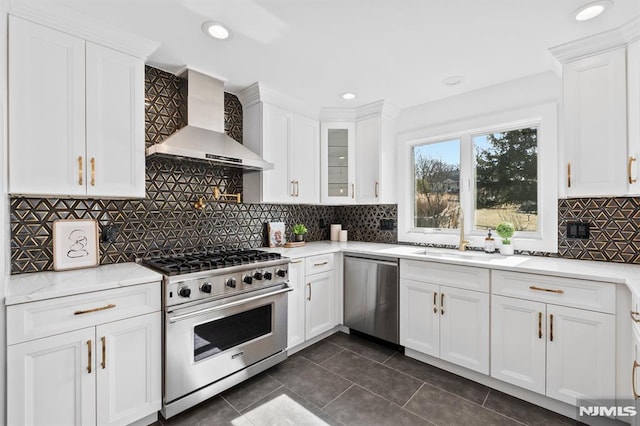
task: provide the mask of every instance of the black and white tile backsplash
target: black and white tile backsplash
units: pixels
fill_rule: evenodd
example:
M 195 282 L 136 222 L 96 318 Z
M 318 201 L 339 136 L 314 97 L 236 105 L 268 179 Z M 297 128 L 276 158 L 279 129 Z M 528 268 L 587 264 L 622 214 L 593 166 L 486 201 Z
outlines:
M 349 240 L 391 243 L 397 243 L 397 231 L 379 231 L 380 219 L 393 219 L 397 224 L 397 205 L 331 206 L 212 203 L 203 211 L 194 210 L 193 203 L 200 197 L 208 197 L 214 185 L 226 192 L 242 192 L 242 171 L 185 160 L 147 158 L 146 173 L 147 198 L 140 200 L 105 200 L 38 198 L 14 198 L 10 199 L 11 253 L 12 274 L 52 270 L 52 224 L 55 219 L 78 218 L 93 218 L 99 221 L 101 227 L 112 225 L 119 229 L 115 243 L 100 243 L 101 264 L 133 261 L 137 257 L 221 248 L 259 247 L 265 244 L 264 224 L 271 221 L 285 221 L 289 231 L 294 223 L 304 223 L 309 230 L 307 241 L 328 240 L 328 229 L 319 224 L 341 223 L 349 232 Z M 640 198 L 559 199 L 559 254 L 534 252 L 525 254 L 640 264 Z M 185 100 L 179 79 L 171 74 L 147 66 L 146 76 L 146 146 L 158 143 L 186 124 Z M 236 95 L 225 93 L 225 131 L 235 139 L 242 142 L 242 107 Z M 588 240 L 571 240 L 564 234 L 567 221 L 590 221 L 592 237 Z

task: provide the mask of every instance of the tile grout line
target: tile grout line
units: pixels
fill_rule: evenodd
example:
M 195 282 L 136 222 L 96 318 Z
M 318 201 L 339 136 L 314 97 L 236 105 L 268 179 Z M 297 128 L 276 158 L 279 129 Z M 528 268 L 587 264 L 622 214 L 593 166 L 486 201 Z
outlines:
M 300 398 L 305 401 L 313 407 L 317 408 L 319 411 L 325 414 L 330 417 L 334 420 L 338 422 L 340 424 L 344 424 L 341 422 L 333 416 L 332 416 L 317 405 L 310 401 L 309 400 L 293 390 L 289 388 L 285 385 L 282 386 L 287 390 Z
M 325 408 L 336 400 L 341 396 L 344 394 L 354 386 L 356 385 L 355 382 L 352 382 L 350 386 L 342 392 L 335 397 L 322 407 L 320 408 L 324 411 Z
M 486 408 L 488 408 L 485 405 L 491 392 L 491 390 L 489 390 L 482 403 L 482 406 Z
M 423 381 L 419 388 L 412 394 L 409 398 L 401 407 L 401 408 L 405 409 L 405 407 L 418 392 L 425 386 L 425 382 Z M 408 409 L 407 411 L 409 411 Z
M 221 394 L 220 393 L 220 398 L 236 412 L 239 416 L 245 420 L 250 424 L 255 426 L 255 424 L 250 420 L 242 413 Z M 251 405 L 250 403 L 249 407 Z

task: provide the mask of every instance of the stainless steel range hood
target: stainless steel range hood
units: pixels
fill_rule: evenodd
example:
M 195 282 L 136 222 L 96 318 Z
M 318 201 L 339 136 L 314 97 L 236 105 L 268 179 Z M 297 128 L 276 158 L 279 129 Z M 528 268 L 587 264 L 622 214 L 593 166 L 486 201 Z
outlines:
M 179 130 L 160 143 L 147 148 L 146 152 L 147 156 L 157 155 L 192 158 L 249 170 L 266 170 L 273 169 L 274 165 L 264 160 L 258 155 L 224 133 L 224 89 L 221 81 L 192 70 L 186 70 L 188 89 L 187 99 L 188 115 L 187 126 Z

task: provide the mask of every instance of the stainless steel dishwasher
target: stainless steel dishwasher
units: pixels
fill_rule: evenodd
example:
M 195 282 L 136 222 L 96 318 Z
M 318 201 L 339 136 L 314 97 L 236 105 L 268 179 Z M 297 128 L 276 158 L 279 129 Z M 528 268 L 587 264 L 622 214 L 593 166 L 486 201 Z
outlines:
M 399 345 L 399 297 L 398 260 L 380 257 L 344 255 L 344 324 L 351 329 L 394 343 Z

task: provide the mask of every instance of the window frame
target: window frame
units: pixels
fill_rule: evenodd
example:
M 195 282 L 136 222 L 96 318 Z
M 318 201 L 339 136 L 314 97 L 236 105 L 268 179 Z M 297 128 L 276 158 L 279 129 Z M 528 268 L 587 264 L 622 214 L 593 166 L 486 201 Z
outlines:
M 538 232 L 516 232 L 513 242 L 515 250 L 557 252 L 558 243 L 557 214 L 558 186 L 558 160 L 557 103 L 548 103 L 534 106 L 484 115 L 424 128 L 399 134 L 398 170 L 407 170 L 400 175 L 398 214 L 398 241 L 405 242 L 441 245 L 459 245 L 459 229 L 414 228 L 415 188 L 415 165 L 413 147 L 420 145 L 458 139 L 461 145 L 460 172 L 460 201 L 464 212 L 465 237 L 474 247 L 483 247 L 486 234 L 483 230 L 474 230 L 475 214 L 475 166 L 473 138 L 475 136 L 529 127 L 537 127 L 538 155 L 537 171 L 538 175 Z M 497 247 L 501 244 L 500 239 L 496 237 Z M 543 165 L 554 165 L 545 169 Z

